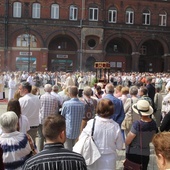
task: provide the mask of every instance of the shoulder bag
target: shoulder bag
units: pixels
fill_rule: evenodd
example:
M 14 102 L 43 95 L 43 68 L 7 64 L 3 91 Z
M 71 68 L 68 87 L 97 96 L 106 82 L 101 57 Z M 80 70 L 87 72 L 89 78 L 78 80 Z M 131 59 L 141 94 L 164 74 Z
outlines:
M 78 141 L 74 146 L 73 149 L 73 151 L 78 153 L 81 154 L 84 158 L 86 162 L 86 165 L 91 165 L 97 160 L 101 157 L 101 155 L 94 141 L 93 136 L 95 124 L 96 119 L 94 118 L 92 129 L 91 135 L 84 136 L 84 137 L 79 140 Z
M 142 170 L 142 164 L 139 164 L 131 161 L 126 158 L 126 159 L 123 165 L 124 165 L 124 170 Z M 140 137 L 140 146 L 142 152 L 142 146 L 141 131 L 141 126 L 139 121 L 139 123 L 140 129 L 139 127 L 140 131 L 139 129 Z M 127 152 L 128 154 L 130 150 L 130 144 Z

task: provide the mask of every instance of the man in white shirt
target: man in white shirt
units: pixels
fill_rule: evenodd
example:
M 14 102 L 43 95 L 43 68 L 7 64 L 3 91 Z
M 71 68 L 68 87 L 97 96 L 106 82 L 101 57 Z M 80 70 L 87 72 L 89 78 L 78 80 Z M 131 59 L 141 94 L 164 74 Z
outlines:
M 31 91 L 32 87 L 29 82 L 22 82 L 19 87 L 20 95 L 23 96 L 19 100 L 21 108 L 21 110 L 22 114 L 26 116 L 28 119 L 30 126 L 30 130 L 28 132 L 34 141 L 35 143 L 35 139 L 36 137 L 37 131 L 39 124 L 39 115 L 40 105 L 40 101 L 38 97 L 38 96 L 31 94 Z
M 32 73 L 29 73 L 29 75 L 26 81 L 30 83 L 30 85 L 34 85 L 33 76 L 32 78 Z

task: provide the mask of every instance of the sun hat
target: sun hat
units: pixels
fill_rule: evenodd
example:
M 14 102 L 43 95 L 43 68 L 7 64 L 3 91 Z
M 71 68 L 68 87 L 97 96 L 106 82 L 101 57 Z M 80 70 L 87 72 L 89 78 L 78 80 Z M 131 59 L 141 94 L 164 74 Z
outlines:
M 150 105 L 148 101 L 144 100 L 139 100 L 138 102 L 132 105 L 132 108 L 134 112 L 143 116 L 148 116 L 152 114 L 153 113 L 153 109 Z

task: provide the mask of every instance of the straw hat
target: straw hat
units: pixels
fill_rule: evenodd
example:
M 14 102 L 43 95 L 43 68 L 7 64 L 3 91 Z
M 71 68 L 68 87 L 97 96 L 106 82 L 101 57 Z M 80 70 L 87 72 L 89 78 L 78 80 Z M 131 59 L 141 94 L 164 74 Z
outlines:
M 144 100 L 139 100 L 138 102 L 132 105 L 132 108 L 134 112 L 143 116 L 148 116 L 152 114 L 153 113 L 153 109 L 150 105 L 148 101 Z

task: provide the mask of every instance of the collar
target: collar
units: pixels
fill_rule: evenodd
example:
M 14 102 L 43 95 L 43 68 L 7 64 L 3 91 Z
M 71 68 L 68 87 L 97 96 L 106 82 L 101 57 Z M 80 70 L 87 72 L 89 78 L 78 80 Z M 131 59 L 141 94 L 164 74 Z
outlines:
M 71 98 L 70 100 L 76 101 L 80 100 L 77 98 Z
M 64 145 L 61 143 L 46 143 L 44 147 L 44 149 L 46 149 L 54 147 L 64 148 Z

